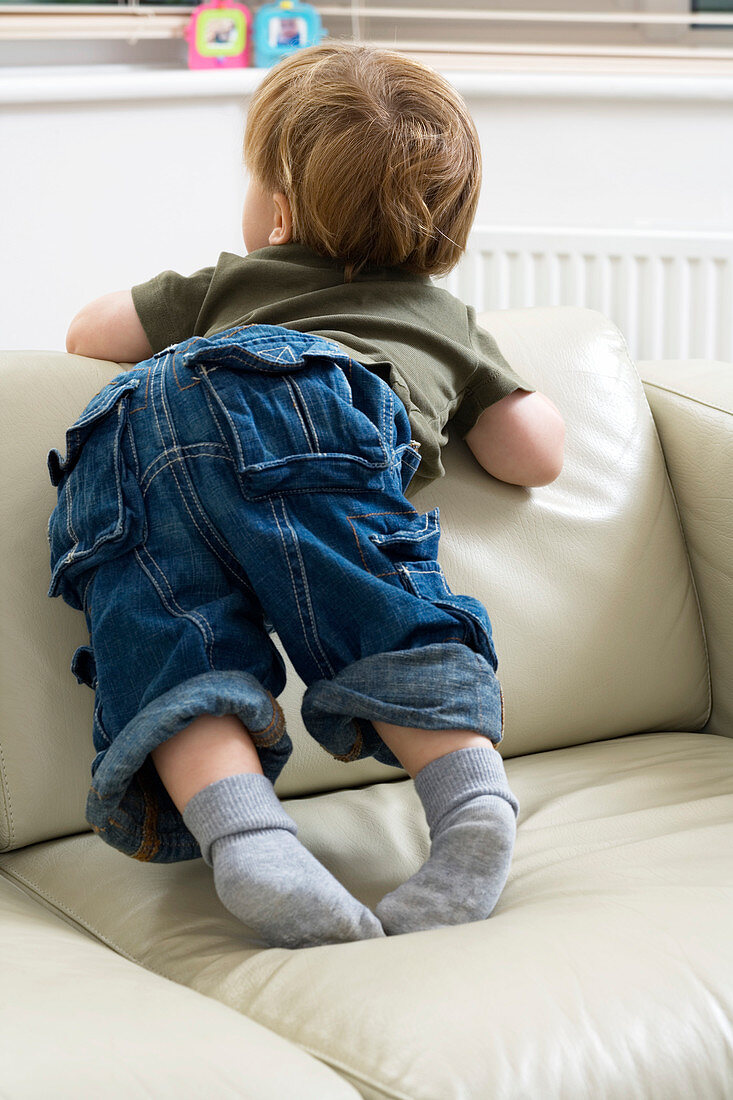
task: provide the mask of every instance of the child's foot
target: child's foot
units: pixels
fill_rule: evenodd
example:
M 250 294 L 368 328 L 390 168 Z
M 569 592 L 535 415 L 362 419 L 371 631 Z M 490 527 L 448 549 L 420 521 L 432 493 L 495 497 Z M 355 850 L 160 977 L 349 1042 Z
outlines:
M 460 749 L 434 760 L 416 774 L 414 782 L 425 811 L 432 843 L 430 857 L 416 874 L 381 900 L 374 910 L 387 934 L 392 935 L 486 919 L 491 914 L 504 888 L 512 859 L 519 805 L 509 789 L 501 756 L 488 746 Z
M 201 845 L 203 858 L 213 869 L 216 892 L 225 907 L 272 946 L 295 948 L 381 937 L 385 935 L 378 918 L 347 891 L 296 838 L 297 827 L 279 802 L 269 779 L 259 773 L 241 773 L 218 781 L 202 789 L 186 805 L 182 819 Z

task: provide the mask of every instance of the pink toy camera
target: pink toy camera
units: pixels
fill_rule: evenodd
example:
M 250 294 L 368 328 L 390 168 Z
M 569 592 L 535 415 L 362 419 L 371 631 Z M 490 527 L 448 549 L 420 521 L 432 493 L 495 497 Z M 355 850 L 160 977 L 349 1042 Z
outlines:
M 228 0 L 210 0 L 194 9 L 184 35 L 189 44 L 188 57 L 189 68 L 194 69 L 245 67 L 250 64 L 252 15 L 245 5 Z

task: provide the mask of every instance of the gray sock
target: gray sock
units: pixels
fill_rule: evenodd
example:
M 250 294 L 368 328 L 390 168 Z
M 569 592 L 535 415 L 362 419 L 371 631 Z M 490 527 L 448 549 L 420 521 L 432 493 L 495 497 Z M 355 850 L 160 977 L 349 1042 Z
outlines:
M 431 762 L 416 774 L 414 784 L 425 810 L 432 844 L 429 858 L 416 874 L 380 901 L 375 911 L 388 935 L 398 934 L 481 920 L 490 916 L 507 881 L 514 845 L 519 805 L 509 788 L 502 758 L 494 748 L 471 747 L 454 751 Z
M 385 936 L 380 923 L 370 910 L 354 898 L 296 838 L 297 826 L 281 805 L 270 780 L 258 773 L 239 773 L 214 782 L 195 794 L 183 810 L 183 821 L 199 843 L 205 863 L 213 867 L 216 892 L 225 907 L 272 946 L 295 948 L 337 943 Z

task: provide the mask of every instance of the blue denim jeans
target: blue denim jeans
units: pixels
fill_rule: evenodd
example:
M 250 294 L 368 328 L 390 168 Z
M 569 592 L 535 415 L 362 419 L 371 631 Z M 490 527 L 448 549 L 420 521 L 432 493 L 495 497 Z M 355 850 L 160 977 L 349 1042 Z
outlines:
M 307 688 L 302 703 L 303 724 L 320 745 L 341 762 L 368 757 L 399 765 L 372 725 L 372 718 L 412 727 L 473 729 L 498 744 L 503 734 L 503 703 L 489 617 L 479 600 L 451 592 L 438 562 L 439 510 L 419 514 L 404 493 L 419 463 L 405 409 L 388 385 L 329 341 L 280 327 L 256 325 L 183 341 L 118 376 L 96 395 L 66 435 L 66 456 L 52 450 L 47 461 L 59 501 L 49 521 L 52 579 L 49 592 L 85 613 L 91 642 L 74 653 L 72 672 L 95 691 L 92 778 L 86 809 L 87 821 L 108 844 L 139 860 L 168 862 L 196 858 L 201 852 L 160 780 L 149 753 L 201 714 L 238 715 L 252 736 L 265 773 L 274 783 L 293 750 L 277 699 L 285 684 L 284 664 L 269 635 L 274 629 Z

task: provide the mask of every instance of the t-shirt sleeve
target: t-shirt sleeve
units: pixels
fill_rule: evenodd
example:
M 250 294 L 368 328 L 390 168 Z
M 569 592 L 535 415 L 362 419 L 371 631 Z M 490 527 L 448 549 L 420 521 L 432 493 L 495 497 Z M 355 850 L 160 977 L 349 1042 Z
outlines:
M 196 334 L 197 321 L 212 280 L 215 267 L 206 267 L 189 276 L 183 276 L 172 270 L 165 271 L 148 281 L 133 287 L 131 291 L 134 306 L 154 353 Z
M 536 388 L 525 381 L 510 365 L 502 354 L 494 337 L 476 324 L 475 311 L 468 306 L 469 339 L 477 358 L 477 364 L 464 389 L 455 412 L 451 417 L 452 423 L 463 438 L 470 431 L 484 410 L 504 397 L 518 389 L 536 393 Z

